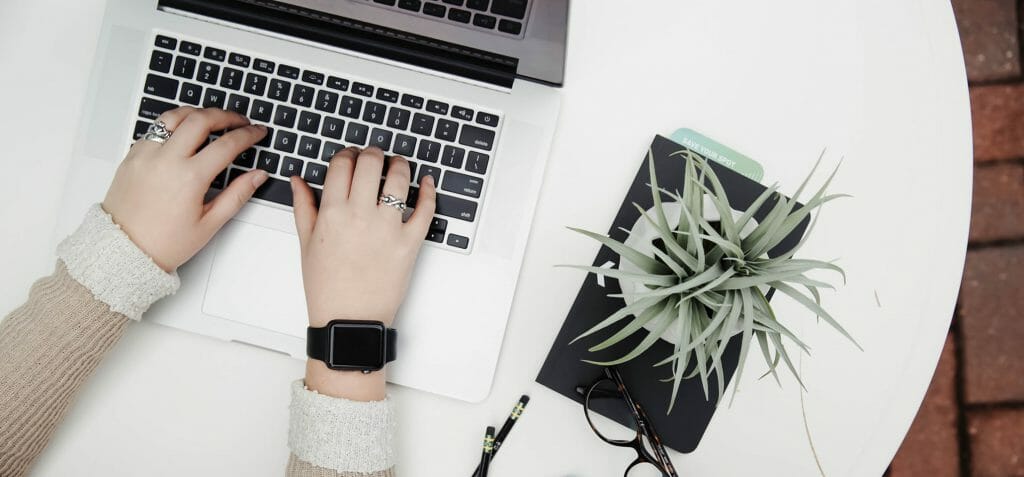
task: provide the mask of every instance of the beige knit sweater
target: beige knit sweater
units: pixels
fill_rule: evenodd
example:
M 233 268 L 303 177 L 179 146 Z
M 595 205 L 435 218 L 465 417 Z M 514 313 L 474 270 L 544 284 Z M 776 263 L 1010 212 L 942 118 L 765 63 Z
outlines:
M 60 259 L 53 274 L 34 283 L 27 302 L 0 321 L 0 477 L 26 475 L 51 438 L 57 426 L 70 409 L 77 394 L 111 348 L 117 343 L 130 323 L 154 301 L 177 289 L 177 275 L 163 273 L 127 237 L 98 206 L 93 206 L 79 230 L 62 243 L 58 253 Z M 293 384 L 289 441 L 292 452 L 285 471 L 287 476 L 350 477 L 394 477 L 392 441 L 394 422 L 390 402 L 360 403 L 321 395 L 305 389 L 300 382 Z

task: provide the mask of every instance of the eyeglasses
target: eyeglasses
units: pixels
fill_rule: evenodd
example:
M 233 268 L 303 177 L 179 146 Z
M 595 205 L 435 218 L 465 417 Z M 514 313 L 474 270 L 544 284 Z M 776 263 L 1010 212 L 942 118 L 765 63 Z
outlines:
M 589 424 L 597 436 L 605 442 L 614 446 L 631 448 L 637 452 L 637 458 L 625 469 L 624 477 L 643 477 L 648 476 L 679 477 L 661 440 L 641 405 L 632 398 L 616 368 L 610 367 L 604 369 L 603 375 L 587 387 L 581 386 L 576 388 L 577 393 L 584 397 L 584 412 Z M 627 429 L 612 423 L 603 422 L 595 423 L 592 413 L 598 413 L 617 421 L 629 423 Z

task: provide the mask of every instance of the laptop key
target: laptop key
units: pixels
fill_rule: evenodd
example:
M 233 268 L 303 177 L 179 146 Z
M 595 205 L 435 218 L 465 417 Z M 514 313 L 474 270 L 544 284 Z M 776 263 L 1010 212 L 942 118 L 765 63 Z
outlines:
M 413 117 L 412 125 L 410 130 L 415 133 L 427 136 L 431 134 L 434 122 L 434 117 L 420 113 L 416 113 Z
M 465 6 L 470 9 L 481 11 L 487 11 L 489 4 L 489 0 L 467 0 Z
M 218 65 L 204 61 L 199 64 L 198 73 L 196 79 L 201 82 L 209 84 L 216 85 L 220 69 Z
M 402 134 L 397 134 L 395 141 L 393 151 L 395 154 L 407 157 L 411 157 L 414 153 L 417 140 L 414 137 Z
M 436 214 L 471 222 L 475 220 L 477 209 L 477 203 L 446 194 L 438 193 L 436 199 Z
M 323 125 L 320 134 L 327 137 L 341 140 L 344 127 L 344 120 L 328 116 L 323 119 Z
M 225 67 L 221 77 L 220 86 L 233 90 L 238 90 L 241 88 L 243 79 L 243 71 L 234 68 Z
M 441 169 L 437 167 L 426 165 L 421 165 L 419 173 L 417 177 L 416 184 L 420 184 L 423 178 L 428 175 L 432 176 L 434 180 L 435 184 L 440 183 Z
M 369 131 L 369 127 L 358 123 L 350 122 L 348 126 L 345 138 L 345 141 L 351 143 L 362 146 L 366 144 Z
M 327 171 L 327 167 L 323 165 L 314 163 L 306 163 L 306 169 L 303 178 L 306 182 L 318 185 L 323 185 Z
M 420 0 L 398 0 L 398 7 L 402 9 L 417 12 L 420 10 L 422 3 Z
M 444 3 L 457 6 L 463 6 L 465 0 L 442 0 L 443 2 Z
M 290 183 L 287 181 L 274 178 L 268 178 L 264 184 L 256 190 L 253 196 L 255 198 L 264 200 L 288 206 L 293 206 L 293 201 Z M 236 172 L 233 169 L 232 173 Z
M 254 167 L 257 157 L 257 152 L 255 148 L 249 148 L 243 152 L 232 162 L 236 165 L 250 169 Z
M 274 73 L 275 69 L 275 63 L 267 60 L 257 58 L 252 66 L 256 70 L 268 73 Z
M 395 6 L 396 2 L 396 0 L 374 0 L 375 3 L 381 4 L 389 6 Z
M 203 57 L 209 59 L 216 61 L 224 61 L 227 55 L 226 51 L 221 49 L 210 47 L 209 46 L 204 49 Z
M 417 155 L 416 157 L 421 160 L 434 163 L 438 161 L 441 150 L 441 144 L 436 142 L 424 139 L 420 143 Z
M 447 239 L 446 243 L 451 246 L 462 249 L 468 249 L 469 238 L 463 236 L 455 234 L 450 234 Z
M 278 131 L 278 132 L 274 141 L 274 149 L 288 153 L 292 153 L 295 151 L 296 143 L 298 139 L 296 134 L 288 131 Z
M 324 81 L 324 74 L 312 71 L 304 70 L 302 77 L 302 81 L 313 84 L 318 85 L 322 85 Z
M 408 125 L 411 113 L 407 110 L 396 107 L 392 107 L 388 113 L 387 124 L 389 127 L 401 130 L 405 130 Z
M 280 160 L 280 155 L 269 151 L 260 151 L 256 167 L 265 171 L 271 174 L 276 174 L 277 172 Z
M 392 103 L 396 103 L 399 97 L 399 93 L 393 90 L 382 88 L 378 88 L 376 96 L 376 99 Z
M 161 114 L 166 111 L 177 108 L 178 106 L 174 104 L 161 101 L 146 97 L 143 97 L 140 106 L 138 113 L 139 116 L 147 119 L 154 120 Z
M 433 217 L 430 225 L 428 229 L 429 230 L 445 231 L 448 223 L 447 219 L 442 218 L 438 217 Z
M 466 166 L 467 171 L 482 175 L 486 173 L 489 161 L 489 156 L 475 151 L 470 151 L 468 155 Z
M 336 111 L 338 101 L 340 94 L 325 90 L 318 91 L 315 103 L 315 108 L 328 113 L 332 113 Z
M 251 60 L 249 56 L 237 53 L 231 53 L 228 57 L 228 62 L 233 65 L 245 68 L 249 67 Z
M 296 175 L 301 175 L 303 168 L 304 162 L 300 159 L 290 157 L 286 157 L 282 164 L 280 174 L 285 177 L 290 177 Z
M 222 109 L 224 108 L 225 101 L 227 93 L 223 91 L 212 88 L 207 88 L 204 96 L 203 103 L 204 108 L 212 107 Z
M 329 141 L 325 141 L 320 159 L 325 162 L 329 162 L 336 153 L 346 148 L 341 144 Z
M 448 19 L 454 21 L 462 23 L 470 23 L 471 13 L 469 11 L 456 8 L 450 8 L 448 14 Z
M 277 79 L 272 79 L 269 84 L 269 90 L 268 97 L 278 101 L 287 102 L 291 88 L 291 83 Z
M 183 56 L 178 56 L 175 60 L 172 75 L 188 79 L 192 79 L 193 75 L 194 75 L 197 62 L 195 59 Z
M 427 110 L 436 114 L 447 115 L 449 110 L 449 104 L 434 100 L 427 100 Z
M 474 113 L 472 109 L 456 106 L 452 107 L 452 117 L 453 117 L 467 121 L 472 121 Z
M 498 24 L 498 30 L 502 32 L 514 35 L 519 35 L 522 30 L 522 24 L 519 22 L 506 19 L 501 19 Z
M 342 97 L 339 112 L 342 116 L 358 119 L 362 105 L 362 101 L 361 99 L 346 95 L 347 96 Z
M 483 187 L 483 179 L 476 177 L 452 171 L 448 171 L 444 177 L 444 181 L 441 187 L 442 190 L 459 194 L 475 198 L 479 198 Z
M 352 83 L 352 92 L 359 95 L 369 97 L 373 97 L 374 87 L 364 83 L 357 82 Z
M 273 108 L 273 104 L 263 100 L 255 99 L 249 114 L 251 119 L 263 122 L 269 122 L 272 120 Z
M 497 22 L 497 18 L 493 16 L 480 13 L 476 13 L 473 18 L 473 24 L 476 26 L 487 29 L 494 29 Z
M 486 150 L 491 150 L 495 136 L 495 131 L 481 128 L 467 124 L 462 127 L 462 131 L 459 137 L 459 143 L 463 145 L 474 147 Z
M 298 154 L 308 158 L 315 159 L 319 157 L 320 153 L 321 140 L 307 136 L 303 136 L 299 141 L 298 148 Z
M 462 166 L 465 154 L 465 150 L 461 148 L 445 145 L 442 151 L 440 164 L 457 169 L 461 168 Z
M 151 123 L 147 121 L 137 120 L 134 127 L 133 136 L 133 140 L 137 140 L 141 138 L 148 130 L 148 128 Z
M 522 20 L 526 17 L 527 4 L 528 0 L 494 0 L 490 11 L 495 14 L 503 16 L 510 17 Z
M 426 3 L 423 8 L 423 12 L 424 14 L 440 18 L 444 18 L 446 11 L 446 7 L 442 5 L 435 3 Z
M 296 84 L 294 87 L 291 100 L 292 103 L 300 106 L 307 107 L 312 106 L 315 92 L 314 88 L 300 84 Z
M 156 50 L 154 50 L 151 55 L 149 67 L 151 70 L 163 73 L 169 73 L 172 67 L 173 55 L 167 52 Z
M 390 131 L 378 128 L 374 128 L 370 136 L 369 146 L 375 146 L 384 151 L 390 150 L 393 133 Z
M 334 76 L 329 76 L 327 80 L 327 87 L 333 89 L 341 91 L 347 91 L 349 86 L 349 80 L 345 79 Z
M 202 49 L 201 45 L 192 42 L 186 41 L 182 41 L 180 45 L 179 50 L 183 53 L 196 56 L 200 55 Z
M 401 105 L 412 108 L 418 109 L 423 108 L 424 98 L 418 96 L 407 94 L 402 94 Z
M 274 120 L 274 124 L 289 128 L 294 127 L 297 113 L 297 109 L 286 106 L 279 105 L 275 111 Z
M 435 132 L 435 138 L 454 142 L 457 136 L 458 128 L 458 124 L 457 122 L 445 119 L 438 119 L 437 128 Z
M 307 111 L 302 111 L 299 116 L 298 121 L 298 130 L 305 132 L 315 134 L 318 132 L 320 124 L 321 116 L 318 114 Z
M 247 116 L 250 99 L 244 96 L 233 94 L 231 94 L 228 101 L 226 110 L 232 111 L 244 116 Z
M 155 46 L 166 49 L 173 50 L 177 47 L 177 40 L 171 37 L 163 35 L 157 35 L 154 42 Z
M 443 243 L 444 232 L 440 232 L 435 230 L 428 230 L 427 237 L 426 235 L 425 240 L 426 240 L 438 243 Z
M 385 119 L 386 106 L 382 104 L 371 101 L 367 101 L 364 110 L 362 120 L 376 124 L 382 124 Z
M 255 96 L 263 96 L 266 90 L 268 80 L 267 76 L 254 73 L 247 73 L 244 91 Z
M 496 127 L 498 123 L 498 116 L 492 114 L 486 113 L 481 111 L 477 113 L 476 118 L 476 122 L 483 125 L 492 127 Z
M 281 76 L 295 80 L 298 80 L 300 75 L 300 71 L 298 68 L 294 67 L 288 65 L 280 64 L 277 69 L 277 75 Z
M 202 87 L 196 84 L 184 82 L 181 86 L 181 89 L 178 100 L 182 102 L 191 105 L 198 106 L 202 99 Z
M 144 89 L 145 93 L 165 98 L 172 99 L 176 98 L 179 81 L 173 79 L 152 74 L 148 74 Z

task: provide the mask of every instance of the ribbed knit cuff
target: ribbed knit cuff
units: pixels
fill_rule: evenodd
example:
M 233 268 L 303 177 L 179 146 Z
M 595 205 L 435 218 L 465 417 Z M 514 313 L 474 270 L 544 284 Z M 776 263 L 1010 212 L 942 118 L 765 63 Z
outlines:
M 392 403 L 389 397 L 381 401 L 361 402 L 322 395 L 305 387 L 303 380 L 296 380 L 292 386 L 292 398 L 290 408 L 289 447 L 296 457 L 317 466 L 343 472 L 377 472 L 389 469 L 394 465 L 393 439 L 396 425 Z
M 82 223 L 76 231 L 59 244 L 57 252 L 72 277 L 87 288 L 97 300 L 107 304 L 112 311 L 122 314 L 136 321 L 156 301 L 177 291 L 181 284 L 177 273 L 166 273 L 152 259 L 139 249 L 102 208 L 100 204 L 95 204 L 88 211 Z

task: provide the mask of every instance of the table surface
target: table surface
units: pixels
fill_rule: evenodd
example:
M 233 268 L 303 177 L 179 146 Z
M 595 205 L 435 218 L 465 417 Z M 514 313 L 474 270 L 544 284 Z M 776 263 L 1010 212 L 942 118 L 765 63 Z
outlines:
M 756 378 L 766 366 L 753 352 L 734 403 L 719 408 L 699 449 L 690 455 L 672 455 L 677 466 L 690 475 L 819 475 L 807 432 L 826 475 L 880 475 L 897 450 L 928 387 L 952 314 L 966 247 L 971 191 L 970 113 L 960 45 L 950 5 L 943 1 L 793 0 L 779 2 L 651 1 L 630 9 L 625 2 L 587 0 L 573 3 L 563 108 L 493 390 L 486 402 L 467 404 L 400 387 L 391 387 L 402 419 L 398 437 L 399 467 L 404 475 L 460 475 L 472 470 L 484 425 L 501 423 L 517 396 L 529 392 L 533 401 L 493 467 L 493 475 L 618 476 L 632 455 L 599 442 L 585 424 L 580 407 L 533 381 L 582 279 L 580 272 L 552 267 L 560 263 L 590 263 L 598 245 L 565 229 L 566 225 L 605 231 L 654 134 L 692 127 L 759 160 L 766 168 L 765 182 L 778 182 L 791 193 L 824 148 L 826 168 L 843 163 L 832 190 L 854 196 L 827 206 L 803 256 L 838 260 L 848 273 L 849 282 L 823 300 L 865 348 L 861 352 L 786 298 L 772 303 L 813 349 L 801 362 L 806 394 L 789 378 L 780 385 Z M 93 378 L 37 466 L 37 475 L 190 475 L 279 475 L 286 459 L 288 384 L 304 372 L 301 361 L 146 323 L 132 327 Z M 103 0 L 68 2 L 49 0 L 0 5 L 0 99 L 0 137 L 7 151 L 0 159 L 5 184 L 0 190 L 0 290 L 0 309 L 10 310 L 24 300 L 31 281 L 53 269 L 54 257 L 50 242 L 103 10 Z

